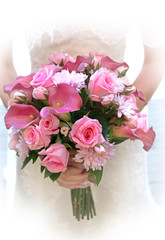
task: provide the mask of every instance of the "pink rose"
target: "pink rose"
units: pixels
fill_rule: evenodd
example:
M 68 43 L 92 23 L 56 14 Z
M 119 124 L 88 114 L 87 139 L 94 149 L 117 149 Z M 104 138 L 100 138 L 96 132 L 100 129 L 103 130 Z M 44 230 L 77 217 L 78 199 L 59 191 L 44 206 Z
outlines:
M 45 64 L 47 65 L 42 65 L 35 74 L 34 73 L 33 79 L 30 83 L 33 87 L 37 87 L 41 86 L 47 88 L 53 86 L 52 75 L 53 77 L 54 73 L 59 71 L 59 67 L 58 67 L 53 64 Z
M 52 144 L 46 151 L 45 149 L 38 153 L 41 155 L 47 155 L 41 163 L 41 165 L 46 167 L 48 170 L 49 171 L 53 173 L 64 172 L 66 170 L 69 158 L 69 153 L 64 145 L 59 143 L 54 143 L 56 144 Z
M 106 95 L 115 94 L 118 92 L 118 81 L 117 77 L 118 77 L 117 73 L 113 72 L 110 71 L 103 68 L 101 68 L 93 74 L 90 79 L 88 87 L 88 90 L 90 94 L 90 98 L 94 101 L 101 102 L 102 98 L 106 96 Z
M 93 147 L 98 144 L 99 144 L 104 141 L 104 139 L 102 135 L 102 127 L 98 120 L 87 118 L 89 117 L 85 116 L 79 120 L 76 121 L 73 125 L 70 134 L 71 139 L 79 145 L 79 146 L 88 148 Z
M 39 125 L 41 132 L 45 134 L 45 135 L 58 134 L 59 132 L 59 128 L 58 130 L 60 122 L 59 120 L 54 114 L 50 113 L 47 117 L 41 119 L 39 123 Z
M 49 94 L 47 89 L 43 87 L 38 87 L 33 89 L 33 93 L 32 94 L 35 99 L 46 100 L 48 95 Z
M 41 149 L 43 147 L 47 147 L 49 145 L 50 141 L 50 136 L 48 136 L 44 134 L 42 134 L 38 126 L 37 125 L 35 126 L 29 126 L 24 130 L 23 134 L 25 141 L 28 145 L 30 149 L 30 150 L 34 150 Z
M 73 62 L 75 62 L 75 59 L 70 56 L 69 57 L 67 53 L 58 53 L 53 55 L 49 58 L 49 61 L 54 63 L 58 65 L 62 64 L 60 63 L 64 64 L 68 61 Z

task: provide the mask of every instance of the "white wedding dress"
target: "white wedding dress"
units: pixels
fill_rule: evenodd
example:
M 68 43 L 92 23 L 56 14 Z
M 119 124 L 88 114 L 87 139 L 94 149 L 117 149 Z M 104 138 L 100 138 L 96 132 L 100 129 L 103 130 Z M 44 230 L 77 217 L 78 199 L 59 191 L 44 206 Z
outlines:
M 97 216 L 90 221 L 82 220 L 79 223 L 73 216 L 70 195 L 70 190 L 60 187 L 49 179 L 44 179 L 43 175 L 41 175 L 39 161 L 34 164 L 29 163 L 25 169 L 21 170 L 21 164 L 18 160 L 17 172 L 16 193 L 15 203 L 16 207 L 15 215 L 20 227 L 17 232 L 19 240 L 23 233 L 23 239 L 47 239 L 51 240 L 56 239 L 84 239 L 88 240 L 109 239 L 113 240 L 148 239 L 162 239 L 161 212 L 153 200 L 150 192 L 147 175 L 146 160 L 146 154 L 140 141 L 132 141 L 128 140 L 116 147 L 116 153 L 114 159 L 105 166 L 102 180 L 98 188 L 92 185 L 92 189 L 97 212 Z M 30 55 L 32 72 L 36 71 L 38 67 L 43 63 L 47 63 L 50 55 L 63 51 L 74 57 L 88 52 L 94 50 L 105 54 L 114 60 L 119 62 L 123 61 L 126 42 L 126 36 L 128 29 L 128 24 L 118 25 L 109 24 L 102 25 L 82 24 L 75 22 L 62 24 L 59 20 L 59 23 L 54 25 L 44 24 L 40 26 L 31 28 L 27 35 L 27 41 Z

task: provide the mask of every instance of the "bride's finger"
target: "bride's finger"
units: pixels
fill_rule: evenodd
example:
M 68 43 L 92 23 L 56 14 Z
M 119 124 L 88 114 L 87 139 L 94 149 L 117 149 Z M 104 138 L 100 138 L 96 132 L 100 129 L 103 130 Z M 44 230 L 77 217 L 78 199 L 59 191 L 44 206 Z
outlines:
M 63 173 L 66 175 L 71 175 L 69 176 L 73 175 L 77 175 L 82 173 L 82 169 L 77 167 L 72 166 L 68 166 L 67 170 Z
M 74 157 L 76 155 L 77 151 L 73 149 L 70 149 L 69 154 L 70 157 Z
M 73 166 L 80 169 L 84 170 L 85 168 L 83 164 L 83 163 L 76 162 L 72 160 L 71 162 L 70 160 L 70 166 Z

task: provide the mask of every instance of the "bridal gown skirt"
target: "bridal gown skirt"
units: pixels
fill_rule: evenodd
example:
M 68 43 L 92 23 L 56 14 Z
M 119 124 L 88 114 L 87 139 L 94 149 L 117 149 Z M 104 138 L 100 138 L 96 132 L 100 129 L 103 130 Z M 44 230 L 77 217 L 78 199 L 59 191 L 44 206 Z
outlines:
M 36 239 L 35 236 L 39 239 L 47 239 L 51 240 L 56 239 L 87 239 L 91 240 L 104 239 L 120 240 L 121 239 L 128 240 L 135 239 L 164 239 L 163 234 L 162 214 L 160 209 L 154 202 L 150 193 L 147 179 L 146 170 L 145 153 L 142 148 L 142 144 L 138 141 L 133 142 L 129 140 L 117 146 L 116 154 L 113 160 L 107 163 L 104 169 L 103 179 L 98 187 L 92 185 L 92 190 L 96 208 L 97 215 L 89 221 L 85 220 L 77 221 L 72 213 L 70 190 L 58 186 L 58 184 L 50 181 L 50 179 L 44 179 L 40 172 L 39 160 L 34 164 L 29 164 L 23 171 L 18 161 L 18 172 L 15 197 L 14 222 L 17 223 L 17 236 L 20 240 L 23 233 L 25 239 Z

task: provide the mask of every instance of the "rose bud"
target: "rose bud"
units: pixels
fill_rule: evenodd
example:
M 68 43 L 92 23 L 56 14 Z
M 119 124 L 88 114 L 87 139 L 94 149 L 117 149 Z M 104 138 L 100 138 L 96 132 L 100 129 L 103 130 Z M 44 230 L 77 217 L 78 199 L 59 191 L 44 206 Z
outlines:
M 32 94 L 35 99 L 46 100 L 47 99 L 49 94 L 47 89 L 43 87 L 37 87 L 36 89 L 35 87 Z

